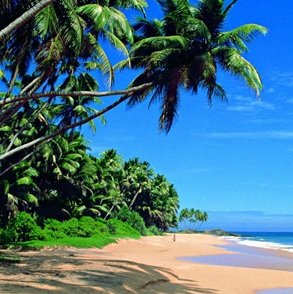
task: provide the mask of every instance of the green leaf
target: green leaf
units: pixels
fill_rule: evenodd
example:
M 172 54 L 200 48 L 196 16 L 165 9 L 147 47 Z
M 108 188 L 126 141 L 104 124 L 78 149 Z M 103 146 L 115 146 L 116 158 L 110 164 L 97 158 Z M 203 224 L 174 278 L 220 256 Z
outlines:
M 38 199 L 35 195 L 28 193 L 26 195 L 25 193 L 24 200 L 25 200 L 30 204 L 35 205 L 33 206 L 38 206 Z
M 1 79 L 5 78 L 5 72 L 2 70 L 0 70 L 0 79 L 3 80 Z
M 16 138 L 14 142 L 14 146 L 18 147 L 19 146 L 22 144 L 21 140 L 18 138 Z
M 10 205 L 13 204 L 17 204 L 18 202 L 18 201 L 17 197 L 9 193 L 7 195 L 7 200 L 9 201 L 7 201 Z
M 76 153 L 72 153 L 74 154 L 68 154 L 66 155 L 66 159 L 74 160 L 80 158 L 84 157 L 83 156 L 83 155 Z
M 34 168 L 33 167 L 29 167 L 24 173 L 26 176 L 33 177 L 37 177 L 39 175 L 38 171 Z
M 11 130 L 12 129 L 8 126 L 4 126 L 0 128 L 0 131 L 5 132 L 10 132 Z
M 3 185 L 3 190 L 4 194 L 7 194 L 9 192 L 10 186 L 9 181 L 5 179 L 1 184 L 2 187 Z
M 60 168 L 59 167 L 55 167 L 57 168 L 54 168 L 53 173 L 60 176 L 61 174 L 62 176 L 62 172 Z
M 76 168 L 67 162 L 63 162 L 65 163 L 62 163 L 61 167 L 62 165 L 62 169 L 63 168 L 71 173 L 75 173 L 76 172 Z
M 28 177 L 24 177 L 20 179 L 19 179 L 16 181 L 17 185 L 29 185 L 33 183 L 33 182 L 32 178 Z

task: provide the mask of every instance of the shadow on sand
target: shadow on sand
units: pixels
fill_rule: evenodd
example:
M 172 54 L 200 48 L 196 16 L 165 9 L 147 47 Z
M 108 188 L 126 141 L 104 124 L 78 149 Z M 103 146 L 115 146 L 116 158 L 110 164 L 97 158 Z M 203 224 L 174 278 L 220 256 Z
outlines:
M 159 293 L 163 294 L 176 293 L 192 293 L 215 294 L 219 292 L 215 290 L 199 287 L 194 281 L 181 279 L 165 268 L 147 265 L 139 263 L 122 260 L 110 260 L 104 255 L 87 255 L 85 250 L 72 252 L 63 250 L 57 250 L 52 252 L 26 253 L 21 253 L 21 262 L 18 264 L 0 264 L 0 293 L 78 293 L 111 293 L 115 294 L 134 293 Z

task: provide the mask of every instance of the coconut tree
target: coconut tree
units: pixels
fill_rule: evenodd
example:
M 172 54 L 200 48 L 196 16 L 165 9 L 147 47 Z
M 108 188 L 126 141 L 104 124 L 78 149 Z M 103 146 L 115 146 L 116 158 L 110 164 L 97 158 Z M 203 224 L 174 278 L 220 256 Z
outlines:
M 19 146 L 0 156 L 0 160 L 45 141 L 66 131 L 86 123 L 110 110 L 131 97 L 129 104 L 133 105 L 144 100 L 150 94 L 150 103 L 160 100 L 161 104 L 160 128 L 169 132 L 177 113 L 181 88 L 197 93 L 199 89 L 205 90 L 210 104 L 215 96 L 225 101 L 226 95 L 225 90 L 217 81 L 217 69 L 221 68 L 241 78 L 258 94 L 263 87 L 258 73 L 252 64 L 247 61 L 242 55 L 248 50 L 246 44 L 252 40 L 257 34 L 266 32 L 265 28 L 259 25 L 253 24 L 244 25 L 229 31 L 223 31 L 224 23 L 230 10 L 237 1 L 233 1 L 226 6 L 223 0 L 201 0 L 194 7 L 186 0 L 168 0 L 160 2 L 165 15 L 161 21 L 155 20 L 151 22 L 142 19 L 135 27 L 137 31 L 136 42 L 132 47 L 130 57 L 116 66 L 122 68 L 131 62 L 132 68 L 144 70 L 130 85 L 132 90 L 103 110 L 62 128 L 57 131 L 32 141 L 24 146 Z M 104 52 L 96 41 L 101 36 L 108 38 L 113 45 L 125 51 L 124 40 L 132 41 L 129 26 L 123 24 L 124 34 L 116 29 L 117 19 L 121 20 L 121 14 L 112 8 L 116 5 L 120 7 L 129 7 L 129 1 L 119 1 L 98 4 L 85 0 L 75 2 L 79 5 L 66 19 L 75 18 L 74 29 L 66 31 L 68 26 L 64 25 L 62 36 L 57 32 L 62 31 L 60 26 L 54 29 L 56 22 L 49 19 L 40 27 L 49 34 L 43 33 L 46 46 L 35 46 L 41 40 L 37 38 L 27 38 L 27 45 L 19 49 L 21 54 L 14 54 L 8 55 L 4 49 L 1 59 L 9 60 L 16 56 L 22 56 L 21 63 L 15 61 L 6 65 L 12 69 L 11 81 L 16 81 L 16 72 L 21 72 L 20 68 L 25 68 L 25 60 L 29 60 L 29 52 L 36 52 L 37 70 L 35 75 L 29 76 L 22 80 L 22 92 L 27 93 L 18 103 L 14 103 L 1 114 L 5 122 L 22 107 L 28 107 L 27 100 L 33 92 L 43 84 L 45 89 L 53 89 L 58 80 L 59 74 L 73 74 L 79 69 L 86 65 L 89 69 L 102 69 L 108 73 L 111 82 L 112 68 L 106 58 Z M 70 2 L 66 7 L 65 11 L 70 11 L 72 0 L 62 0 L 58 5 L 64 5 L 65 1 Z M 52 92 L 50 104 L 59 93 Z M 93 51 L 96 55 L 94 62 L 89 60 Z M 30 21 L 26 30 L 30 32 L 38 26 L 29 27 Z M 4 43 L 4 48 L 15 48 L 11 44 Z M 133 7 L 138 8 L 143 6 L 134 1 Z M 44 9 L 36 17 L 43 14 L 45 10 L 51 9 L 52 5 Z M 18 38 L 23 38 L 28 35 L 23 32 Z M 80 46 L 79 40 L 84 41 L 85 46 Z M 88 62 L 79 63 L 84 57 Z M 47 96 L 41 94 L 37 99 Z M 65 41 L 68 46 L 64 46 Z
M 113 46 L 127 55 L 126 42 L 132 42 L 132 29 L 125 16 L 118 8 L 133 8 L 142 10 L 146 4 L 144 0 L 132 1 L 118 1 L 98 3 L 94 1 L 84 1 L 62 0 L 48 2 L 38 13 L 34 13 L 31 19 L 13 31 L 8 39 L 0 44 L 0 58 L 7 74 L 1 78 L 7 85 L 7 90 L 0 106 L 0 125 L 4 125 L 11 119 L 17 120 L 20 115 L 16 115 L 23 109 L 27 112 L 38 105 L 37 101 L 28 100 L 27 97 L 39 89 L 43 92 L 48 90 L 68 92 L 77 91 L 97 91 L 98 85 L 90 72 L 99 71 L 108 76 L 108 82 L 110 86 L 114 80 L 113 69 L 108 57 L 100 44 L 100 39 L 107 39 Z M 56 113 L 61 133 L 67 131 L 66 127 L 76 124 L 83 125 L 86 121 L 92 124 L 92 119 L 88 116 L 95 117 L 95 110 L 89 106 L 98 100 L 91 96 L 80 95 L 72 97 L 68 95 L 63 99 L 59 99 L 57 94 L 50 96 L 43 95 L 42 100 L 55 106 Z M 29 9 L 35 2 L 31 0 L 4 2 L 0 6 L 0 14 L 10 16 L 5 21 L 4 26 Z M 11 97 L 12 92 L 18 93 L 25 98 L 15 103 Z M 54 119 L 52 110 L 49 117 L 43 116 L 49 123 Z M 30 146 L 23 149 L 29 148 L 41 143 L 35 139 Z M 11 103 L 4 105 L 7 100 L 11 99 Z M 28 71 L 29 67 L 34 69 L 32 73 Z M 48 135 L 53 130 L 48 128 Z
M 161 114 L 159 122 L 160 128 L 168 132 L 171 127 L 176 116 L 180 98 L 180 88 L 196 93 L 201 89 L 205 91 L 210 104 L 215 96 L 222 100 L 226 99 L 226 93 L 224 89 L 217 81 L 217 72 L 220 68 L 244 80 L 248 86 L 258 95 L 262 88 L 262 83 L 258 73 L 254 66 L 241 55 L 249 50 L 245 44 L 249 42 L 258 34 L 265 34 L 267 30 L 262 26 L 255 24 L 247 24 L 228 31 L 222 30 L 230 10 L 237 1 L 233 1 L 225 7 L 225 0 L 201 0 L 194 6 L 186 0 L 168 0 L 159 2 L 165 14 L 163 19 L 150 22 L 142 20 L 136 24 L 137 34 L 136 42 L 132 47 L 130 53 L 130 59 L 133 68 L 142 69 L 142 73 L 137 76 L 131 84 L 133 86 L 144 83 L 151 82 L 152 86 L 134 94 L 128 104 L 133 105 L 144 100 L 150 95 L 150 104 L 159 99 L 161 106 Z M 127 62 L 121 62 L 116 66 L 121 68 L 125 67 Z
M 135 206 L 138 205 L 137 202 L 139 198 L 143 198 L 145 193 L 151 190 L 151 180 L 154 174 L 154 172 L 150 167 L 149 163 L 145 161 L 141 162 L 138 158 L 134 158 L 124 163 L 124 170 L 125 174 L 124 176 L 124 180 L 122 184 L 122 190 L 128 202 L 128 206 L 129 210 L 135 210 Z

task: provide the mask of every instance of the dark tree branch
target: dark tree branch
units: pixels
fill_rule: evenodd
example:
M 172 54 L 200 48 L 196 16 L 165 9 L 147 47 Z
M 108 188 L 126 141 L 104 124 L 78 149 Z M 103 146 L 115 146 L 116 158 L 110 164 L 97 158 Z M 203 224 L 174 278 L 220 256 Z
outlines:
M 68 130 L 82 125 L 102 115 L 111 110 L 117 106 L 131 97 L 131 96 L 134 92 L 127 90 L 128 93 L 117 100 L 108 106 L 92 115 L 75 123 L 65 126 L 54 132 L 46 136 L 41 137 L 23 145 L 15 148 L 1 155 L 0 156 L 0 161 L 1 161 L 15 154 L 33 146 L 49 140 L 52 138 L 64 133 Z M 153 83 L 148 83 L 131 89 L 138 89 L 142 90 L 151 86 L 152 84 Z
M 24 13 L 18 18 L 11 23 L 6 27 L 0 31 L 0 40 L 7 38 L 12 32 L 22 26 L 26 23 L 32 18 L 39 12 L 56 0 L 42 0 L 37 4 L 35 5 L 30 9 Z
M 55 97 L 60 96 L 58 97 L 78 96 L 99 97 L 111 96 L 124 95 L 128 95 L 129 93 L 133 93 L 144 89 L 149 87 L 153 84 L 151 83 L 146 83 L 141 85 L 124 90 L 118 90 L 101 92 L 85 91 L 62 92 L 55 91 L 49 92 L 36 93 L 28 95 L 20 95 L 0 101 L 0 105 L 4 105 L 9 104 L 16 102 L 25 100 L 25 101 L 33 99 L 38 99 L 46 97 Z

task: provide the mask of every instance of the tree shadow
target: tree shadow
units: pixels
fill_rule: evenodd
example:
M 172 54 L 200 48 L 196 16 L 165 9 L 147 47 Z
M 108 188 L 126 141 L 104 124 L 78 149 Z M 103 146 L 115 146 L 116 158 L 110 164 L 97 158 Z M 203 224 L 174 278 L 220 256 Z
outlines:
M 23 255 L 20 264 L 8 264 L 4 266 L 0 264 L 0 293 L 91 293 L 111 293 L 115 294 L 138 293 L 158 293 L 162 294 L 173 293 L 191 293 L 214 294 L 219 292 L 213 289 L 203 288 L 191 280 L 181 279 L 169 270 L 162 267 L 154 266 L 123 260 L 113 260 L 98 254 L 94 257 L 81 254 L 76 251 L 72 253 L 62 250 L 44 254 L 36 255 Z

